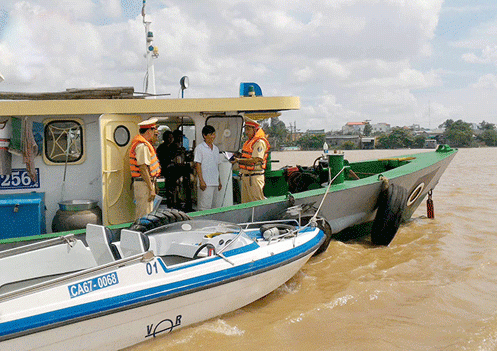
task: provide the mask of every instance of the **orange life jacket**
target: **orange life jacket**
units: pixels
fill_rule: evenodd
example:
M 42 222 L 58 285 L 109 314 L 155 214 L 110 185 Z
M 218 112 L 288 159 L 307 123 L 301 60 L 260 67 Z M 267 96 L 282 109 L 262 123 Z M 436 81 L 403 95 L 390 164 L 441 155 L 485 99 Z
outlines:
M 252 158 L 253 146 L 257 141 L 262 140 L 266 143 L 266 149 L 264 155 L 262 165 L 262 169 L 266 169 L 268 154 L 270 148 L 270 144 L 266 137 L 266 136 L 262 128 L 259 128 L 256 132 L 253 138 L 245 142 L 242 149 L 242 158 Z M 251 165 L 245 165 L 239 164 L 240 169 L 243 169 L 251 171 L 255 170 L 255 164 Z
M 131 146 L 129 154 L 131 174 L 134 178 L 141 177 L 140 170 L 137 164 L 136 154 L 135 150 L 138 144 L 142 143 L 146 145 L 150 151 L 151 163 L 148 167 L 149 167 L 150 176 L 154 178 L 159 176 L 161 171 L 160 165 L 156 154 L 155 149 L 142 135 L 138 134 L 133 140 Z

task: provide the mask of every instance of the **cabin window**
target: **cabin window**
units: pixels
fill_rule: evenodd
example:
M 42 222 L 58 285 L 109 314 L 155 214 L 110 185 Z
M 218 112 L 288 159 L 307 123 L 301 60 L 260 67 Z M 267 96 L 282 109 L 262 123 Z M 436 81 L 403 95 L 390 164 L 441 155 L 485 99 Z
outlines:
M 117 145 L 121 147 L 125 146 L 129 143 L 130 139 L 130 133 L 129 129 L 125 126 L 123 125 L 119 125 L 114 131 L 114 140 Z
M 84 151 L 84 131 L 82 122 L 78 120 L 51 120 L 45 124 L 44 136 L 45 143 L 44 154 L 44 158 L 47 163 L 52 164 L 79 163 L 83 161 Z

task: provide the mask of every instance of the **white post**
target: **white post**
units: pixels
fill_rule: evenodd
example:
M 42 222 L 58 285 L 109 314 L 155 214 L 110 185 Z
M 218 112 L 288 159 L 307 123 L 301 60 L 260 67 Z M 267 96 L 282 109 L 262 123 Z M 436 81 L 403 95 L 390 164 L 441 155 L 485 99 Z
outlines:
M 145 26 L 146 44 L 146 55 L 145 53 L 147 64 L 147 73 L 146 86 L 145 93 L 150 94 L 155 98 L 156 91 L 155 80 L 155 73 L 153 59 L 158 58 L 158 49 L 153 44 L 153 33 L 150 29 L 151 22 L 145 20 L 145 7 L 147 1 L 143 0 L 143 6 L 142 10 L 143 22 Z

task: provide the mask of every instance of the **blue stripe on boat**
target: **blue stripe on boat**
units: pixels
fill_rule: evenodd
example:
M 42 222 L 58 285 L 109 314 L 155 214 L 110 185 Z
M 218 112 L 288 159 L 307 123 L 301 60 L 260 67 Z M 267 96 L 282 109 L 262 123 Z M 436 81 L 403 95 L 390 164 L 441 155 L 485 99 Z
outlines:
M 70 307 L 0 324 L 0 341 L 46 330 L 73 323 L 114 313 L 152 303 L 173 298 L 180 295 L 185 295 L 241 279 L 247 276 L 261 273 L 292 262 L 301 257 L 305 256 L 321 245 L 325 238 L 321 230 L 315 237 L 303 245 L 278 254 L 236 267 L 187 279 L 177 282 L 163 285 L 84 304 Z M 227 252 L 226 257 L 232 256 L 244 251 L 251 251 L 259 246 L 255 243 L 247 246 Z M 170 269 L 165 268 L 166 272 L 192 267 L 191 265 Z M 216 257 L 212 259 L 222 259 Z M 158 259 L 162 263 L 162 259 Z

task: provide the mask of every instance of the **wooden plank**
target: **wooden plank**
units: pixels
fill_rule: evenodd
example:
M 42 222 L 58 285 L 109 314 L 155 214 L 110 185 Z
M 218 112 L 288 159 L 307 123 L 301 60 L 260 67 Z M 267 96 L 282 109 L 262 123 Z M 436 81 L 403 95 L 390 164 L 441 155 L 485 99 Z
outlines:
M 105 88 L 77 89 L 67 89 L 66 91 L 58 92 L 30 93 L 8 92 L 0 92 L 0 100 L 61 100 L 84 99 L 128 99 L 135 98 L 134 93 L 134 87 L 107 87 Z

